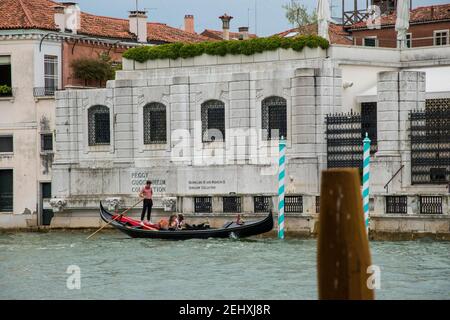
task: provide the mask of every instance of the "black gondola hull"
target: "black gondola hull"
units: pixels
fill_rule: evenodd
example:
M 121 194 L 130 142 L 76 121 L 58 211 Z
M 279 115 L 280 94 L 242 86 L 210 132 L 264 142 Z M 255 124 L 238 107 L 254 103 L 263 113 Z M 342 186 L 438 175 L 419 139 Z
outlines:
M 113 215 L 106 210 L 104 208 L 100 202 L 100 215 L 103 221 L 110 224 L 115 228 L 133 238 L 144 238 L 157 239 L 178 240 L 199 239 L 218 238 L 243 238 L 266 233 L 272 230 L 274 225 L 272 212 L 270 212 L 268 216 L 262 220 L 258 221 L 247 222 L 243 225 L 229 227 L 227 228 L 223 228 L 200 230 L 187 230 L 171 231 L 161 230 L 159 231 L 145 230 L 138 228 L 126 226 L 118 221 L 113 221 Z

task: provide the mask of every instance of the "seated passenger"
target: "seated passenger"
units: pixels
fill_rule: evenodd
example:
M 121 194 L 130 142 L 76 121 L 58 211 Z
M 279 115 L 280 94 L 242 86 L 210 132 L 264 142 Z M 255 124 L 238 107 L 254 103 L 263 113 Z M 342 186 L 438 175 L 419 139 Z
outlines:
M 162 230 L 168 230 L 169 228 L 169 224 L 167 220 L 165 219 L 161 219 L 159 222 L 159 229 Z
M 168 225 L 168 229 L 171 230 L 177 230 L 178 228 L 178 219 L 177 215 L 171 215 L 169 219 Z
M 180 213 L 179 215 L 178 213 L 178 227 L 176 228 L 180 229 L 183 229 L 185 223 L 184 219 L 184 215 Z

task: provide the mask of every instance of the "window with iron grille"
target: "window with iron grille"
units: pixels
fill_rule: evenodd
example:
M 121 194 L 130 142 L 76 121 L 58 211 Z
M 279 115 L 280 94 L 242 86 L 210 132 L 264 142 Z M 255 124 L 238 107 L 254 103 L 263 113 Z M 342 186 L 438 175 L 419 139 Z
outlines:
M 204 142 L 225 141 L 225 106 L 223 102 L 216 100 L 209 100 L 202 104 L 201 109 L 202 133 L 202 141 Z
M 386 196 L 386 213 L 389 214 L 407 214 L 407 196 Z
M 423 214 L 441 214 L 443 213 L 442 202 L 442 197 L 438 196 L 421 196 L 420 199 L 420 213 Z
M 316 196 L 315 201 L 316 199 L 315 203 L 316 201 L 316 213 L 320 213 L 320 196 Z
M 58 58 L 57 56 L 45 55 L 44 58 L 44 77 L 45 91 L 45 95 L 53 95 L 56 90 L 58 86 Z
M 371 142 L 371 153 L 375 153 L 377 150 L 377 102 L 366 102 L 361 104 L 361 131 L 362 139 L 364 139 L 367 132 Z
M 301 196 L 285 196 L 285 212 L 288 213 L 303 213 L 303 197 Z
M 99 145 L 105 145 L 110 144 L 110 120 L 109 107 L 97 105 L 89 108 L 88 113 L 88 132 L 89 144 L 90 146 Z
M 143 111 L 144 113 L 144 144 L 165 144 L 167 141 L 167 131 L 166 108 L 164 104 L 158 103 L 152 103 L 145 106 Z
M 49 133 L 51 134 L 41 134 L 41 151 L 53 151 L 53 134 Z
M 12 135 L 10 136 L 0 136 L 0 153 L 12 153 L 13 151 L 13 137 Z
M 411 180 L 412 184 L 446 184 L 450 182 L 450 98 L 442 98 L 440 99 L 430 99 L 426 100 L 426 109 L 411 111 L 410 116 L 411 159 Z
M 229 197 L 223 197 L 223 212 L 226 213 L 239 213 L 242 211 L 241 208 L 241 197 L 231 196 Z
M 262 213 L 270 211 L 271 207 L 270 205 L 271 197 L 269 196 L 255 196 L 254 199 L 254 212 L 257 213 Z
M 212 211 L 212 198 L 210 197 L 195 197 L 194 200 L 195 213 L 211 213 Z
M 287 138 L 287 106 L 286 99 L 280 97 L 275 96 L 266 98 L 262 102 L 262 120 L 263 140 L 276 140 L 282 137 Z
M 12 212 L 13 210 L 13 170 L 0 170 L 0 212 Z

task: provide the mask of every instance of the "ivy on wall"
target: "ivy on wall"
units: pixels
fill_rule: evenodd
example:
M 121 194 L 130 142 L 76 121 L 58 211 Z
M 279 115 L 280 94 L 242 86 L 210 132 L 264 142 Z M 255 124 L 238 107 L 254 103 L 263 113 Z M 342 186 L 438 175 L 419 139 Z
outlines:
M 272 51 L 281 48 L 288 49 L 290 48 L 296 51 L 301 51 L 306 47 L 327 49 L 330 43 L 325 39 L 316 35 L 303 35 L 293 38 L 284 38 L 276 36 L 265 38 L 259 38 L 247 40 L 236 40 L 209 42 L 204 42 L 192 44 L 182 43 L 175 43 L 156 46 L 144 46 L 132 48 L 126 51 L 123 56 L 124 58 L 137 61 L 142 63 L 148 60 L 166 59 L 190 58 L 204 54 L 216 56 L 224 56 L 228 54 L 237 55 L 242 54 L 247 56 L 266 51 Z

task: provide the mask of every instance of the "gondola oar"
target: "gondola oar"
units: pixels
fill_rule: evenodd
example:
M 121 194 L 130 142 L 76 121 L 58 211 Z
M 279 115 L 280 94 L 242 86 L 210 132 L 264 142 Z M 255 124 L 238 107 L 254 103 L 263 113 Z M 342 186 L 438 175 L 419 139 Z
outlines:
M 124 211 L 122 213 L 111 220 L 106 224 L 100 228 L 96 231 L 86 238 L 86 240 L 88 240 L 103 229 L 114 221 L 118 218 L 120 217 L 120 218 L 124 215 L 129 211 L 134 208 L 140 203 L 144 200 L 142 198 L 140 201 L 135 204 L 131 207 Z

